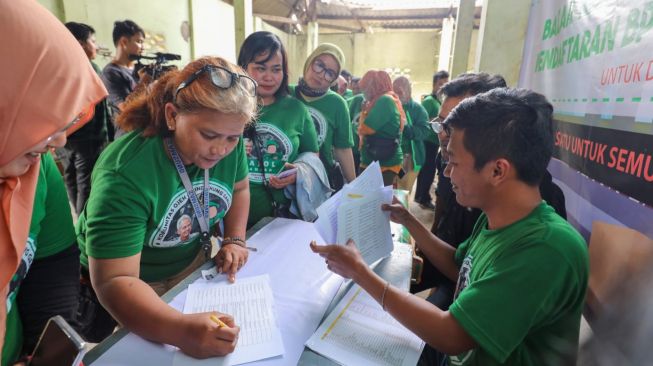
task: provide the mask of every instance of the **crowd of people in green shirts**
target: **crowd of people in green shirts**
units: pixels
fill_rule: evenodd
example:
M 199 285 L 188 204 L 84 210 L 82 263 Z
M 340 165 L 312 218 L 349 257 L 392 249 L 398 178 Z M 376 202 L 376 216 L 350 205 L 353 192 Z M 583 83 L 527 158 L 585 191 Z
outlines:
M 401 290 L 374 274 L 362 259 L 354 242 L 311 246 L 333 272 L 354 280 L 396 319 L 430 345 L 419 364 L 480 365 L 520 364 L 559 365 L 575 361 L 580 317 L 588 281 L 588 261 L 585 240 L 543 199 L 539 187 L 552 153 L 552 107 L 543 95 L 524 89 L 495 88 L 479 94 L 445 98 L 446 118 L 429 123 L 443 112 L 437 89 L 420 104 L 412 100 L 410 81 L 404 77 L 392 81 L 388 73 L 371 69 L 357 81 L 360 92 L 347 99 L 330 89 L 341 75 L 344 55 L 336 45 L 320 44 L 307 58 L 297 85 L 290 85 L 286 48 L 275 34 L 255 31 L 241 45 L 237 65 L 219 57 L 203 57 L 168 73 L 131 95 L 120 108 L 115 126 L 126 133 L 105 147 L 93 168 L 91 191 L 74 228 L 64 185 L 49 149 L 64 147 L 67 134 L 87 123 L 95 105 L 107 94 L 79 45 L 48 12 L 30 3 L 3 5 L 17 19 L 11 34 L 26 34 L 25 49 L 42 50 L 44 40 L 51 43 L 47 62 L 20 66 L 33 74 L 54 67 L 61 76 L 77 80 L 76 88 L 49 89 L 28 100 L 18 100 L 16 105 L 26 108 L 57 101 L 56 94 L 63 92 L 69 103 L 52 103 L 53 114 L 35 124 L 44 134 L 28 139 L 25 131 L 8 127 L 6 133 L 20 146 L 1 150 L 0 171 L 3 203 L 19 193 L 30 206 L 26 217 L 3 206 L 3 234 L 10 254 L 21 253 L 6 269 L 5 333 L 1 365 L 11 365 L 31 350 L 35 338 L 49 316 L 63 314 L 88 340 L 99 342 L 120 325 L 150 341 L 174 345 L 195 358 L 227 355 L 237 346 L 239 327 L 228 313 L 180 314 L 159 297 L 208 260 L 233 283 L 249 257 L 244 232 L 263 217 L 286 215 L 289 201 L 283 190 L 297 181 L 297 173 L 287 174 L 301 154 L 316 154 L 334 190 L 356 178 L 356 173 L 378 159 L 385 184 L 411 187 L 421 167 L 434 158 L 421 143 L 437 130 L 437 142 L 446 138 L 447 163 L 443 170 L 460 205 L 483 211 L 468 238 L 456 248 L 436 237 L 398 202 L 379 208 L 389 212 L 390 219 L 407 227 L 425 256 L 447 277 L 457 282 L 453 303 L 447 311 Z M 25 15 L 42 20 L 36 37 L 23 29 Z M 27 193 L 18 191 L 16 181 L 35 187 Z M 216 316 L 229 326 L 216 326 L 210 316 Z

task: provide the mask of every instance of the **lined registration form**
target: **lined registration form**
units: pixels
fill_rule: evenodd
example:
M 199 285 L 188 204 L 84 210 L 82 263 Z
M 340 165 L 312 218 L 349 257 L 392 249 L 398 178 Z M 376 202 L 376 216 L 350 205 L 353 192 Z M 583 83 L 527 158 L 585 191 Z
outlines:
M 282 338 L 274 316 L 273 305 L 274 301 L 268 274 L 240 279 L 235 284 L 219 283 L 194 283 L 189 286 L 183 313 L 189 314 L 216 311 L 233 316 L 236 324 L 240 327 L 238 342 L 235 350 L 232 354 L 220 359 L 220 364 L 235 365 L 281 355 L 284 353 Z M 175 358 L 174 365 L 183 364 L 182 358 L 187 358 L 187 356 L 180 352 Z M 214 365 L 218 359 L 199 361 L 203 363 Z

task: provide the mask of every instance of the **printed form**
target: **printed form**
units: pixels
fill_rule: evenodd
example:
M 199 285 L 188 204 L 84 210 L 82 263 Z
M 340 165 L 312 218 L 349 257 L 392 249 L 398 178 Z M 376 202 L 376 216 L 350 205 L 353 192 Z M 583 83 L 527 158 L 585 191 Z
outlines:
M 391 316 L 383 310 L 379 304 L 357 285 L 355 284 L 306 343 L 312 350 L 343 365 L 359 366 L 372 365 L 399 366 L 412 366 L 416 364 L 424 346 L 423 341 L 399 323 Z
M 266 358 L 282 355 L 284 350 L 281 334 L 275 320 L 273 308 L 273 297 L 268 274 L 240 279 L 235 284 L 217 283 L 196 283 L 189 285 L 184 311 L 186 314 L 216 311 L 232 315 L 240 329 L 238 343 L 234 352 L 226 357 L 203 360 L 196 360 L 180 352 L 175 355 L 175 364 L 184 364 L 184 359 L 193 360 L 194 364 L 211 365 L 236 365 Z

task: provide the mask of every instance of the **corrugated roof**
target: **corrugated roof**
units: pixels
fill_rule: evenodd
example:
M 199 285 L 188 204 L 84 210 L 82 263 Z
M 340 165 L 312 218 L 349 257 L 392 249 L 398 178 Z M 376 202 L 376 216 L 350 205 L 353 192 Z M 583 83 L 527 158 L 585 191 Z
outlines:
M 442 19 L 449 17 L 456 17 L 458 0 L 392 0 L 253 0 L 253 12 L 272 24 L 287 31 L 292 31 L 294 27 L 291 17 L 294 13 L 298 23 L 305 24 L 313 18 L 320 24 L 320 33 L 343 32 L 365 32 L 371 29 L 437 29 L 442 27 Z M 475 19 L 475 28 L 479 26 L 481 13 L 480 0 L 476 0 Z M 400 9 L 388 9 L 393 3 Z M 225 1 L 232 4 L 234 1 Z

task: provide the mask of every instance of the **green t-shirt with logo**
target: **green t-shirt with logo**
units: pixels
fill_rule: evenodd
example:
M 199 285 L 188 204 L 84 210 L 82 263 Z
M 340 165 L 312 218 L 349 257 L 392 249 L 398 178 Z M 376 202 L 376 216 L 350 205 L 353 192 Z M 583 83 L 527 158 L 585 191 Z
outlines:
M 426 110 L 418 103 L 411 99 L 410 99 L 408 103 L 401 105 L 404 109 L 407 119 L 407 121 L 410 120 L 410 129 L 405 128 L 403 134 L 403 143 L 402 147 L 405 153 L 409 152 L 412 153 L 413 164 L 415 172 L 419 172 L 425 160 L 425 153 L 423 141 L 428 135 L 430 129 L 431 129 L 428 123 L 428 116 Z
M 403 161 L 403 152 L 401 147 L 400 118 L 400 112 L 392 97 L 384 95 L 377 99 L 374 105 L 370 110 L 365 120 L 365 125 L 374 130 L 375 132 L 374 136 L 389 139 L 393 139 L 399 137 L 400 143 L 393 156 L 386 160 L 379 162 L 381 167 L 389 167 L 401 165 Z M 373 162 L 368 155 L 365 146 L 365 139 L 363 139 L 363 146 L 361 148 L 361 165 L 367 166 Z
M 429 96 L 425 97 L 421 104 L 426 110 L 428 114 L 428 119 L 431 120 L 435 118 L 439 115 L 441 107 L 441 102 L 436 98 L 432 95 L 427 95 Z M 429 129 L 428 134 L 424 140 L 439 146 L 439 141 L 436 133 L 431 129 Z
M 77 229 L 82 265 L 88 268 L 88 256 L 100 259 L 122 258 L 141 253 L 140 278 L 147 282 L 158 281 L 174 276 L 190 264 L 200 249 L 200 227 L 188 196 L 173 162 L 166 153 L 165 143 L 161 137 L 144 137 L 138 129 L 127 134 L 110 144 L 100 157 L 92 173 L 92 190 L 85 209 L 80 216 Z M 241 138 L 235 149 L 209 170 L 209 221 L 210 228 L 224 217 L 232 204 L 233 185 L 247 177 L 247 162 L 243 142 Z M 186 169 L 200 205 L 203 197 L 204 171 L 194 165 L 187 165 Z
M 589 263 L 586 242 L 575 229 L 543 201 L 526 217 L 506 227 L 495 230 L 487 229 L 488 220 L 484 213 L 480 216 L 470 237 L 460 245 L 455 254 L 455 261 L 461 265 L 455 299 L 449 310 L 455 319 L 478 344 L 477 348 L 456 356 L 449 356 L 449 365 L 563 365 L 574 359 L 577 351 L 580 320 L 588 282 Z
M 358 94 L 347 100 L 349 110 L 354 148 L 353 147 L 354 154 L 360 154 L 358 130 L 362 104 L 364 100 L 364 94 Z
M 307 152 L 318 152 L 317 136 L 313 122 L 307 108 L 298 100 L 289 96 L 285 96 L 262 108 L 256 126 L 256 133 L 259 140 L 260 154 L 256 154 L 254 149 L 256 144 L 245 138 L 248 164 L 250 187 L 250 207 L 248 221 L 248 227 L 253 225 L 264 217 L 273 215 L 272 201 L 263 184 L 263 174 L 261 174 L 261 163 L 258 158 L 262 155 L 265 174 L 265 178 L 269 183 L 269 177 L 282 171 L 286 162 L 293 163 L 300 153 Z M 268 186 L 274 200 L 278 204 L 287 204 L 289 200 L 284 196 L 283 189 L 275 189 Z
M 338 94 L 329 89 L 326 94 L 320 98 L 309 102 L 303 99 L 300 94 L 295 92 L 295 86 L 290 86 L 291 91 L 291 95 L 297 96 L 307 107 L 315 125 L 318 141 L 320 158 L 327 169 L 328 170 L 334 166 L 334 159 L 333 148 L 350 148 L 354 145 L 351 132 L 349 112 L 346 101 Z
M 5 341 L 2 354 L 2 365 L 11 364 L 18 357 L 22 347 L 23 337 L 22 324 L 16 304 L 16 300 L 21 283 L 26 276 L 34 260 L 44 258 L 60 252 L 75 244 L 75 234 L 71 212 L 63 179 L 50 153 L 42 155 L 27 243 L 18 270 L 11 279 L 9 292 L 6 299 L 7 315 Z

